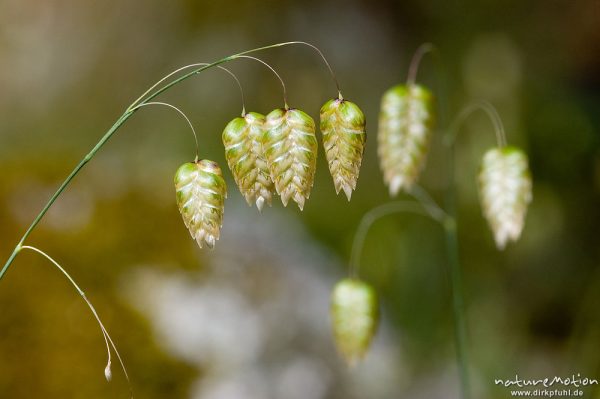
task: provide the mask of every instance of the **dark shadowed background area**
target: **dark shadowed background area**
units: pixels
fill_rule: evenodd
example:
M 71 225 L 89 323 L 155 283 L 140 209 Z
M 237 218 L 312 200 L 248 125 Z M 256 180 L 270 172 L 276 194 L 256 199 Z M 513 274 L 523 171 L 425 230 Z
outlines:
M 0 255 L 3 264 L 16 242 L 60 182 L 133 100 L 155 81 L 181 65 L 208 62 L 239 51 L 283 41 L 302 40 L 318 45 L 332 64 L 346 98 L 358 103 L 367 115 L 369 137 L 358 187 L 350 203 L 335 192 L 321 152 L 313 191 L 304 211 L 275 202 L 261 214 L 247 207 L 227 170 L 220 135 L 225 124 L 241 112 L 240 96 L 232 79 L 219 70 L 206 71 L 160 97 L 186 111 L 199 134 L 201 156 L 218 162 L 227 175 L 229 190 L 221 239 L 214 251 L 199 250 L 186 231 L 174 201 L 173 174 L 179 165 L 194 158 L 193 140 L 185 122 L 170 109 L 148 107 L 135 114 L 72 183 L 27 242 L 51 254 L 73 275 L 94 304 L 125 359 L 137 398 L 250 399 L 458 398 L 450 293 L 442 231 L 435 223 L 413 215 L 392 216 L 376 223 L 370 231 L 362 258 L 362 274 L 381 294 L 383 322 L 370 354 L 361 365 L 349 371 L 337 355 L 330 336 L 328 312 L 330 288 L 346 273 L 353 235 L 362 214 L 389 200 L 376 159 L 376 128 L 380 97 L 388 87 L 404 81 L 412 53 L 422 42 L 431 41 L 441 50 L 447 81 L 441 84 L 434 58 L 424 58 L 418 78 L 447 102 L 451 118 L 472 99 L 486 99 L 496 106 L 504 122 L 509 142 L 527 150 L 534 181 L 534 195 L 521 240 L 499 253 L 478 204 L 476 177 L 482 153 L 495 144 L 492 127 L 482 114 L 474 114 L 460 132 L 457 152 L 460 256 L 464 277 L 471 371 L 476 398 L 508 398 L 508 390 L 494 385 L 494 378 L 536 378 L 575 374 L 600 379 L 600 23 L 598 0 L 561 1 L 263 1 L 148 1 L 2 0 L 0 6 Z M 104 381 L 105 350 L 100 331 L 81 298 L 50 263 L 32 252 L 22 252 L 0 284 L 0 398 L 128 398 L 124 376 L 113 361 L 113 383 Z M 288 87 L 290 105 L 304 110 L 317 119 L 320 106 L 337 92 L 320 58 L 309 47 L 289 46 L 256 54 L 279 70 Z M 227 64 L 239 77 L 245 90 L 247 109 L 265 113 L 282 105 L 281 88 L 268 69 L 247 59 Z M 421 183 L 440 202 L 446 181 L 444 150 L 437 133 Z M 585 388 L 585 398 L 600 398 L 600 387 Z

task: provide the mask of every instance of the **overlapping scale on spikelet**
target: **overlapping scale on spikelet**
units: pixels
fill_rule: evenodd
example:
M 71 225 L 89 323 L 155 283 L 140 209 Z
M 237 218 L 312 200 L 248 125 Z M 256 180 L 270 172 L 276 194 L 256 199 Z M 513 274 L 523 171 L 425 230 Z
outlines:
M 184 222 L 190 233 L 201 248 L 205 244 L 212 249 L 219 238 L 220 229 L 222 225 L 224 209 L 224 203 L 227 193 L 226 185 L 219 165 L 213 161 L 202 160 L 195 163 L 185 163 L 177 170 L 174 180 L 176 191 L 176 201 Z
M 320 111 L 320 127 L 323 137 L 323 144 L 331 175 L 333 179 L 337 194 L 342 190 L 350 201 L 352 192 L 356 188 L 366 140 L 366 120 L 364 114 L 357 105 L 349 101 L 341 99 L 332 99 L 323 105 Z
M 529 170 L 527 156 L 520 150 L 514 147 L 506 147 L 502 148 L 493 148 L 485 153 L 479 175 L 479 182 L 480 196 L 483 212 L 493 232 L 497 248 L 503 250 L 508 242 L 518 240 L 522 231 L 528 206 L 532 199 L 532 183 Z
M 237 186 L 249 205 L 256 204 L 257 208 L 261 211 L 265 203 L 271 206 L 272 196 L 275 189 L 269 171 L 263 149 L 263 138 L 265 131 L 265 118 L 261 113 L 249 112 L 242 117 L 238 117 L 229 122 L 223 131 L 222 138 L 225 149 L 225 156 Z
M 378 131 L 378 153 L 380 161 L 380 166 L 384 176 L 384 181 L 388 187 L 391 196 L 395 196 L 400 190 L 408 190 L 417 179 L 424 165 L 435 120 L 434 116 L 434 99 L 432 93 L 421 85 L 411 84 L 413 85 L 396 85 L 384 93 L 381 103 Z
M 337 283 L 333 291 L 331 299 L 331 314 L 334 339 L 339 352 L 350 365 L 354 365 L 357 361 L 361 360 L 369 348 L 378 325 L 378 303 L 375 291 L 371 286 L 357 279 L 344 279 Z
M 302 211 L 306 199 L 308 199 L 313 185 L 316 168 L 317 151 L 318 145 L 315 134 L 315 123 L 309 115 L 297 109 L 276 109 L 266 116 L 265 131 L 263 146 L 272 181 L 285 207 L 290 199 L 294 200 Z

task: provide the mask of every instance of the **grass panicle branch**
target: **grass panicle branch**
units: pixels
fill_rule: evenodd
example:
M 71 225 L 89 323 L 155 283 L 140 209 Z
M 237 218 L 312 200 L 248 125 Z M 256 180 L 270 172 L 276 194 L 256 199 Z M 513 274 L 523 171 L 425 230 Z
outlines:
M 467 343 L 467 325 L 465 308 L 464 303 L 464 289 L 462 279 L 462 274 L 459 256 L 459 251 L 456 218 L 457 218 L 456 205 L 456 196 L 454 162 L 454 147 L 451 143 L 448 148 L 452 155 L 448 157 L 448 162 L 447 169 L 450 176 L 451 180 L 447 186 L 445 196 L 445 210 L 449 217 L 444 225 L 444 229 L 450 276 L 452 293 L 452 304 L 454 323 L 454 336 L 462 395 L 463 399 L 471 399 L 469 369 L 469 359 Z
M 96 154 L 130 117 L 139 109 L 139 105 L 151 102 L 155 98 L 171 88 L 192 77 L 202 72 L 211 68 L 220 66 L 244 55 L 266 50 L 290 45 L 299 44 L 306 45 L 316 50 L 321 56 L 328 68 L 335 82 L 339 93 L 339 85 L 329 64 L 319 49 L 311 44 L 304 42 L 296 41 L 273 44 L 248 50 L 232 55 L 223 58 L 208 64 L 193 64 L 182 67 L 168 74 L 156 82 L 132 103 L 100 139 L 96 144 L 75 167 L 61 184 L 29 226 L 11 253 L 0 271 L 0 280 L 3 278 L 19 253 L 26 240 L 36 227 L 54 203 L 86 164 L 93 159 Z M 162 84 L 179 73 L 191 68 L 195 68 L 190 71 L 174 79 L 163 85 Z
M 407 87 L 415 84 L 420 64 L 424 55 L 431 53 L 439 57 L 439 52 L 436 46 L 431 43 L 423 43 L 418 47 L 413 56 L 410 63 L 408 75 L 407 80 Z
M 284 90 L 284 102 L 287 110 L 287 96 L 284 82 L 274 69 L 263 61 L 246 55 L 256 52 L 294 44 L 306 45 L 316 50 L 327 66 L 332 76 L 338 90 L 338 97 L 342 98 L 337 80 L 330 65 L 322 53 L 317 47 L 305 42 L 286 42 L 261 47 L 241 52 L 221 59 L 211 63 L 199 63 L 183 66 L 161 78 L 131 103 L 86 155 L 79 162 L 55 191 L 31 223 L 14 248 L 0 271 L 0 281 L 4 277 L 18 255 L 24 249 L 34 251 L 45 257 L 65 275 L 83 298 L 99 324 L 107 347 L 108 359 L 105 369 L 105 376 L 108 381 L 112 378 L 111 363 L 111 348 L 115 352 L 127 380 L 132 398 L 133 394 L 129 377 L 123 361 L 113 341 L 103 324 L 94 307 L 77 284 L 60 264 L 44 252 L 34 247 L 25 244 L 26 241 L 56 201 L 79 173 L 95 156 L 120 128 L 130 118 L 141 108 L 151 105 L 162 105 L 173 109 L 182 115 L 192 130 L 196 146 L 196 155 L 195 162 L 191 165 L 205 165 L 199 162 L 199 145 L 198 138 L 192 123 L 186 115 L 178 108 L 168 103 L 152 100 L 171 88 L 204 71 L 216 67 L 222 69 L 233 77 L 239 87 L 242 99 L 242 116 L 246 116 L 244 92 L 241 84 L 237 76 L 221 65 L 239 58 L 253 58 L 265 64 L 274 72 L 281 82 Z M 203 173 L 211 178 L 214 183 L 208 183 L 206 177 L 196 181 L 193 193 L 194 203 L 202 208 L 208 205 L 215 205 L 219 209 L 216 213 L 211 210 L 206 218 L 207 212 L 197 207 L 191 211 L 201 213 L 202 218 L 200 226 L 195 222 L 194 215 L 190 220 L 187 208 L 178 201 L 185 222 L 199 244 L 205 243 L 209 246 L 213 246 L 218 237 L 223 214 L 222 202 L 226 194 L 223 180 L 223 190 L 219 191 L 220 199 L 211 199 L 219 203 L 197 203 L 199 198 L 216 184 L 216 177 L 221 171 L 215 169 L 214 173 Z M 183 188 L 179 186 L 178 199 L 190 194 Z M 313 169 L 307 185 L 312 186 L 312 179 Z M 304 199 L 296 199 L 302 208 Z M 303 192 L 304 197 L 308 197 L 308 192 Z M 201 161 L 211 165 L 210 161 Z M 184 75 L 176 76 L 184 71 Z M 314 152 L 316 156 L 316 146 Z
M 186 121 L 192 131 L 195 143 L 196 154 L 195 159 L 198 160 L 199 156 L 199 146 L 198 137 L 194 127 L 190 120 L 185 113 L 175 106 L 168 103 L 160 102 L 147 102 L 138 105 L 132 110 L 136 110 L 143 107 L 153 105 L 165 106 L 170 108 L 178 112 Z
M 470 115 L 479 110 L 485 112 L 493 124 L 497 145 L 500 149 L 507 145 L 507 141 L 503 123 L 494 106 L 487 101 L 483 100 L 476 100 L 464 107 L 452 123 L 448 129 L 448 133 L 446 136 L 447 146 L 453 146 L 460 128 L 465 121 Z
M 316 51 L 323 61 L 327 68 L 336 86 L 338 94 L 338 99 L 343 100 L 343 98 L 338 80 L 330 64 L 320 49 L 314 45 L 310 43 L 301 41 L 293 41 L 291 42 L 282 43 L 282 45 L 294 44 L 298 44 L 307 46 L 311 48 Z
M 126 378 L 132 399 L 133 397 L 133 391 L 127 370 L 118 350 L 111 337 L 100 318 L 95 308 L 84 292 L 66 270 L 54 259 L 43 251 L 35 247 L 24 245 L 21 250 L 26 249 L 37 253 L 41 255 L 54 265 L 68 280 L 85 302 L 92 313 L 100 328 L 106 345 L 107 355 L 108 359 L 104 370 L 105 378 L 110 382 L 112 378 L 111 363 L 112 365 L 112 357 L 111 348 L 115 353 Z
M 411 213 L 428 217 L 437 222 L 443 224 L 446 222 L 446 213 L 434 203 L 428 201 L 426 198 L 430 198 L 428 194 L 425 196 L 414 196 L 417 201 L 409 200 L 403 200 L 390 202 L 379 206 L 372 209 L 363 216 L 355 233 L 351 251 L 350 264 L 350 276 L 353 278 L 358 278 L 360 269 L 360 258 L 363 250 L 367 235 L 372 225 L 378 220 L 389 215 L 401 213 Z
M 402 189 L 421 202 L 421 206 L 436 220 L 441 221 L 445 232 L 449 270 L 450 268 L 456 351 L 463 399 L 470 399 L 466 327 L 461 270 L 459 261 L 456 222 L 454 160 L 454 124 L 446 130 L 445 141 L 451 154 L 448 167 L 450 178 L 446 189 L 444 211 L 436 205 L 426 191 L 415 185 L 421 171 L 424 167 L 431 136 L 436 124 L 445 128 L 446 103 L 447 99 L 445 73 L 439 52 L 436 47 L 429 43 L 425 43 L 416 50 L 410 64 L 407 83 L 394 86 L 384 93 L 381 104 L 378 137 L 378 153 L 385 183 L 393 197 Z M 435 55 L 438 62 L 438 83 L 441 94 L 435 102 L 433 93 L 424 86 L 415 83 L 420 63 L 424 55 L 429 53 Z M 497 117 L 494 121 L 497 127 L 499 142 L 505 141 L 503 131 Z M 415 206 L 406 204 L 400 207 L 411 209 Z M 360 254 L 360 250 L 355 247 L 352 249 Z M 366 234 L 359 230 L 360 237 Z M 353 254 L 353 260 L 360 255 Z M 385 207 L 380 211 L 385 214 Z M 422 213 L 423 209 L 416 210 Z
M 287 91 L 286 86 L 284 81 L 278 72 L 269 64 L 263 60 L 259 58 L 251 56 L 245 55 L 241 55 L 236 58 L 243 58 L 253 60 L 258 62 L 264 65 L 265 66 L 276 76 L 280 83 L 282 87 L 283 94 L 284 106 L 285 109 L 289 109 L 288 102 Z

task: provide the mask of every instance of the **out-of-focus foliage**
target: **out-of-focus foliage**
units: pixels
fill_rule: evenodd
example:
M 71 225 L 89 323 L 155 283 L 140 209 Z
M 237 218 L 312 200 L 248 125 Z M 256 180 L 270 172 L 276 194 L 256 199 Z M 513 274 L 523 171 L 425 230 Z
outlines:
M 319 45 L 332 64 L 345 96 L 360 104 L 367 120 L 367 141 L 360 177 L 351 202 L 336 195 L 323 154 L 319 157 L 313 190 L 303 212 L 276 202 L 261 214 L 246 205 L 225 168 L 229 189 L 220 244 L 214 252 L 197 250 L 178 214 L 171 177 L 180 164 L 194 160 L 194 145 L 187 126 L 170 110 L 149 107 L 138 111 L 75 180 L 28 241 L 54 256 L 72 273 L 94 303 L 125 358 L 138 398 L 217 398 L 251 398 L 311 398 L 453 398 L 457 396 L 449 289 L 441 231 L 436 224 L 416 216 L 393 216 L 375 224 L 367 239 L 360 276 L 379 291 L 384 325 L 363 365 L 349 373 L 336 355 L 327 317 L 329 290 L 344 274 L 354 230 L 364 212 L 388 200 L 376 157 L 375 134 L 379 103 L 384 90 L 405 80 L 411 54 L 423 40 L 440 47 L 447 77 L 439 79 L 433 59 L 424 59 L 419 77 L 441 101 L 439 126 L 445 126 L 469 99 L 482 98 L 494 103 L 504 121 L 509 142 L 528 153 L 533 181 L 533 197 L 521 239 L 499 254 L 478 205 L 477 174 L 482 155 L 494 142 L 491 125 L 482 115 L 474 115 L 460 132 L 457 144 L 460 254 L 464 273 L 471 362 L 478 397 L 504 397 L 506 390 L 493 386 L 493 379 L 519 375 L 537 377 L 576 373 L 600 378 L 600 245 L 600 139 L 600 62 L 597 0 L 562 2 L 499 0 L 450 3 L 439 0 L 421 1 L 270 2 L 151 1 L 104 2 L 5 0 L 0 3 L 0 255 L 4 259 L 58 184 L 133 99 L 160 77 L 183 64 L 210 61 L 241 50 L 287 40 L 304 40 Z M 127 387 L 114 365 L 112 384 L 104 380 L 105 357 L 101 334 L 80 298 L 50 264 L 32 253 L 22 253 L 0 284 L 0 396 L 8 398 L 82 398 L 127 397 Z M 239 92 L 228 75 L 211 69 L 160 97 L 187 112 L 201 137 L 200 157 L 226 163 L 220 135 L 227 122 L 240 113 Z M 320 105 L 337 94 L 323 64 L 312 50 L 297 45 L 261 53 L 285 78 L 291 103 L 317 119 Z M 264 114 L 282 105 L 280 85 L 264 67 L 244 59 L 228 65 L 238 74 L 246 92 L 247 108 Z M 439 132 L 435 132 L 421 183 L 439 200 L 447 178 Z

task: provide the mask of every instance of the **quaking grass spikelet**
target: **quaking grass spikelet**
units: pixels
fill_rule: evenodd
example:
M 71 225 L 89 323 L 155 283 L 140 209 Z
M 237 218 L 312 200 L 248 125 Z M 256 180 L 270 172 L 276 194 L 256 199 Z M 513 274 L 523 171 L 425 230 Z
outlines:
M 219 237 L 223 219 L 224 207 L 224 201 L 227 195 L 227 188 L 219 165 L 215 162 L 208 160 L 202 160 L 194 163 L 185 163 L 176 171 L 174 182 L 175 183 L 177 204 L 185 224 L 191 235 L 197 242 L 201 249 L 205 244 L 212 249 Z
M 229 122 L 223 132 L 222 136 L 227 162 L 240 191 L 249 205 L 256 204 L 257 208 L 261 211 L 265 203 L 271 205 L 274 188 L 263 149 L 263 138 L 265 131 L 265 116 L 255 112 L 249 112 L 242 117 L 238 117 Z
M 400 190 L 408 190 L 417 179 L 424 165 L 429 145 L 431 134 L 435 122 L 433 94 L 423 86 L 415 84 L 394 86 L 383 95 L 379 119 L 378 136 L 378 153 L 385 183 L 388 187 L 391 196 L 397 195 Z
M 480 197 L 484 214 L 493 232 L 497 248 L 503 250 L 509 241 L 515 241 L 519 238 L 524 225 L 527 208 L 532 199 L 532 186 L 527 157 L 520 149 L 513 147 L 506 147 L 502 148 L 494 148 L 486 152 L 484 156 L 479 176 Z
M 304 112 L 297 109 L 282 109 L 271 111 L 266 117 L 266 130 L 263 143 L 266 158 L 272 180 L 284 206 L 287 206 L 290 199 L 294 200 L 302 211 L 306 199 L 308 199 L 313 185 L 316 168 L 317 151 L 318 145 L 315 134 L 315 124 L 312 118 Z
M 353 365 L 363 358 L 369 347 L 378 325 L 378 303 L 375 291 L 371 286 L 360 280 L 347 278 L 337 283 L 333 291 L 331 301 L 331 315 L 334 339 L 339 352 L 345 359 L 349 365 Z
M 320 127 L 323 137 L 323 144 L 331 175 L 333 179 L 336 193 L 339 193 L 342 189 L 350 202 L 352 191 L 356 188 L 366 140 L 366 120 L 364 114 L 357 105 L 349 101 L 337 98 L 330 100 L 324 104 L 320 111 Z

